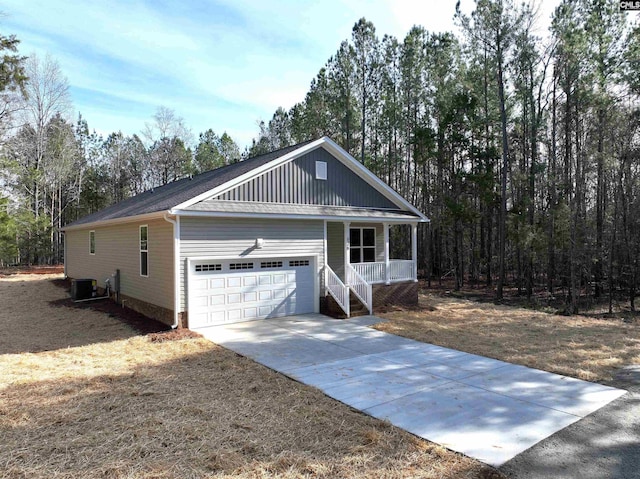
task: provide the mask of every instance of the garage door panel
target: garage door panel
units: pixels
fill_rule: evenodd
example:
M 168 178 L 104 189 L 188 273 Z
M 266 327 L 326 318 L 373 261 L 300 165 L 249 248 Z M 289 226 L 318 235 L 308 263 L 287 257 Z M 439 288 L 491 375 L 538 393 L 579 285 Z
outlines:
M 240 269 L 238 260 L 220 261 L 221 265 L 214 270 L 198 264 L 192 265 L 192 269 L 189 308 L 190 327 L 194 328 L 226 323 L 262 319 L 313 312 L 315 307 L 314 286 L 317 279 L 313 266 L 314 262 L 307 259 L 278 258 L 266 260 L 242 260 Z
M 227 304 L 239 304 L 241 301 L 241 294 L 239 293 L 228 293 L 227 296 Z
M 255 307 L 247 307 L 249 308 L 244 308 L 243 312 L 245 320 L 246 319 L 256 319 L 258 316 L 258 309 Z
M 198 296 L 194 295 L 192 299 L 194 306 L 199 307 L 206 307 L 208 304 L 208 296 L 204 295 L 200 295 Z
M 223 294 L 214 294 L 216 295 L 211 295 L 209 298 L 209 302 L 210 306 L 215 306 L 224 305 L 225 303 L 225 295 Z
M 272 291 L 268 290 L 264 291 L 259 291 L 259 300 L 262 301 L 271 300 L 272 298 Z
M 194 291 L 200 291 L 207 290 L 208 288 L 208 281 L 205 279 L 198 279 L 194 281 L 192 287 Z
M 257 277 L 255 276 L 248 276 L 243 278 L 243 282 L 244 286 L 256 286 L 257 284 Z

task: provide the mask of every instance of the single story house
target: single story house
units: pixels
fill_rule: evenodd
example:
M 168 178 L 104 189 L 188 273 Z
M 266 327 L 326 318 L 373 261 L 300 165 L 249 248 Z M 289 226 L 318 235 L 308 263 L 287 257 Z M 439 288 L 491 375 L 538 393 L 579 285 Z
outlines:
M 155 188 L 87 216 L 65 227 L 65 275 L 69 278 L 94 278 L 102 289 L 118 269 L 119 296 L 126 306 L 172 325 L 195 329 L 219 324 L 324 311 L 337 307 L 348 317 L 355 300 L 370 312 L 385 302 L 417 302 L 417 224 L 429 219 L 329 138 L 323 137 L 239 162 Z M 402 259 L 390 259 L 389 227 L 398 224 L 411 225 L 411 254 Z

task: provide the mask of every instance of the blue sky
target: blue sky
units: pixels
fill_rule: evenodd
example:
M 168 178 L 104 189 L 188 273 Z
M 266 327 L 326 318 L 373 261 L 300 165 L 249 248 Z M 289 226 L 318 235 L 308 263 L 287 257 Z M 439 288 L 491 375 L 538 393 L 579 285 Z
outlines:
M 249 0 L 182 1 L 178 0 L 137 1 L 111 0 L 11 0 L 0 3 L 0 27 L 3 34 L 15 34 L 21 41 L 20 52 L 25 54 L 51 55 L 60 65 L 69 82 L 75 113 L 81 112 L 91 128 L 103 134 L 119 130 L 126 134 L 140 133 L 160 105 L 170 108 L 184 119 L 194 136 L 210 127 L 219 134 L 226 130 L 243 149 L 257 133 L 259 120 L 268 121 L 278 105 L 287 109 L 303 99 L 311 81 L 343 40 L 349 38 L 354 23 L 363 16 L 374 23 L 379 36 L 390 34 L 402 39 L 413 24 L 421 24 L 431 31 L 452 30 L 455 0 L 324 0 L 320 1 L 290 0 L 271 1 Z M 547 18 L 557 0 L 544 0 L 542 16 Z M 473 6 L 472 0 L 462 0 L 462 6 Z

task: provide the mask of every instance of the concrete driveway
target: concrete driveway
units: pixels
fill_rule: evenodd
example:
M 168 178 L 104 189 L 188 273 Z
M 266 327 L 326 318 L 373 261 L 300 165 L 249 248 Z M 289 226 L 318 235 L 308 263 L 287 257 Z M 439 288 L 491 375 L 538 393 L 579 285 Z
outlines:
M 380 320 L 372 316 L 345 321 L 314 314 L 204 328 L 197 331 L 212 341 L 303 383 L 319 388 L 327 395 L 377 418 L 383 419 L 416 435 L 497 467 L 552 434 L 579 420 L 622 395 L 626 391 L 403 338 L 365 327 Z

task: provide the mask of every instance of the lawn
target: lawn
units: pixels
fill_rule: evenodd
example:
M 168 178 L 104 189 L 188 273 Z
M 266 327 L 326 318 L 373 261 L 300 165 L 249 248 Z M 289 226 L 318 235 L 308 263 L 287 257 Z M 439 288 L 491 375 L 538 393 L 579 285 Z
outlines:
M 620 367 L 633 364 L 640 364 L 640 324 L 637 319 L 630 321 L 622 317 L 614 318 L 579 316 L 565 316 L 519 307 L 498 305 L 485 301 L 477 301 L 439 294 L 421 294 L 419 307 L 408 309 L 398 309 L 379 315 L 389 320 L 376 326 L 379 330 L 422 341 L 586 380 L 600 382 L 611 382 Z
M 238 477 L 469 478 L 503 477 L 479 462 L 418 438 L 330 399 L 317 390 L 298 383 L 201 338 L 171 332 L 143 334 L 118 318 L 117 309 L 107 313 L 85 307 L 77 309 L 64 300 L 67 291 L 54 285 L 55 275 L 13 275 L 0 278 L 0 405 L 0 478 L 169 478 Z

